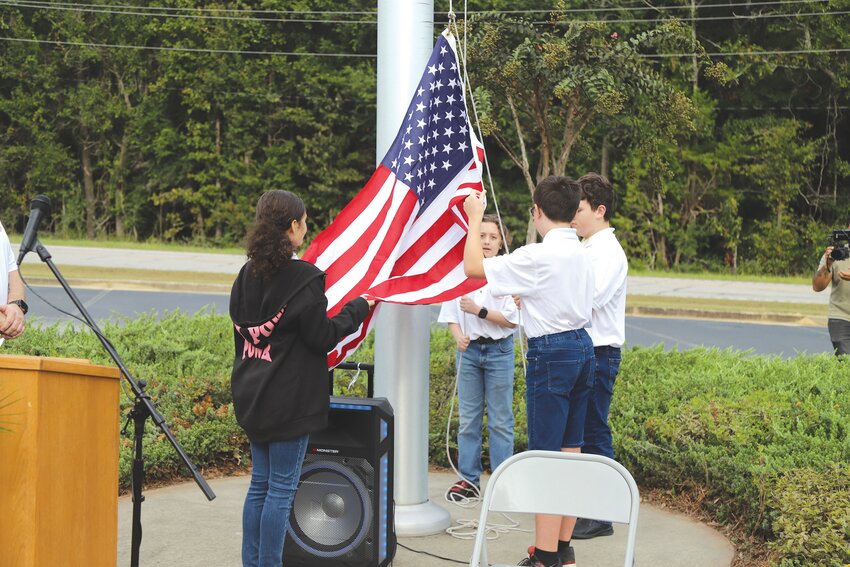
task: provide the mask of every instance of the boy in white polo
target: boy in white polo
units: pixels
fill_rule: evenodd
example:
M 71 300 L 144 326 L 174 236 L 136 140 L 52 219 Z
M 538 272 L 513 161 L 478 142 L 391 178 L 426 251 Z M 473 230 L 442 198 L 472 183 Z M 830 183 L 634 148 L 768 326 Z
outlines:
M 25 316 L 28 308 L 25 300 L 25 293 L 23 281 L 19 274 L 12 248 L 2 223 L 0 223 L 0 345 L 7 339 L 13 339 L 19 337 L 25 330 Z
M 581 190 L 581 200 L 572 224 L 591 258 L 594 274 L 595 287 L 592 316 L 592 324 L 588 331 L 593 341 L 595 358 L 595 373 L 594 386 L 589 399 L 584 430 L 584 444 L 581 452 L 614 458 L 611 430 L 607 421 L 615 382 L 621 359 L 621 351 L 625 338 L 625 311 L 628 264 L 626 256 L 609 222 L 614 210 L 614 191 L 609 181 L 597 173 L 589 173 L 577 180 Z M 612 523 L 594 520 L 578 519 L 572 539 L 586 539 L 613 534 Z
M 594 289 L 593 275 L 589 256 L 570 225 L 580 201 L 580 191 L 576 182 L 566 177 L 550 176 L 540 182 L 535 189 L 531 212 L 534 224 L 544 241 L 525 246 L 508 255 L 485 259 L 481 250 L 480 227 L 484 206 L 481 196 L 476 191 L 465 200 L 464 208 L 469 218 L 469 230 L 464 251 L 464 268 L 467 276 L 486 279 L 493 296 L 516 295 L 522 300 L 521 322 L 528 337 L 526 392 L 529 449 L 576 452 L 581 450 L 588 398 L 593 384 L 593 343 L 584 327 L 590 324 Z M 575 564 L 574 552 L 569 543 L 576 518 L 537 514 L 535 544 L 521 564 L 536 567 L 552 567 Z

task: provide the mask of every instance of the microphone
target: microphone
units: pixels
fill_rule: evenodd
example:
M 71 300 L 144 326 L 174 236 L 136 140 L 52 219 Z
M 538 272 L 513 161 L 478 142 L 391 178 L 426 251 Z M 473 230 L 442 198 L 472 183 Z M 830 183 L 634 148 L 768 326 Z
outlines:
M 17 264 L 21 264 L 26 254 L 31 251 L 38 241 L 37 235 L 39 226 L 43 217 L 49 216 L 51 212 L 51 200 L 45 195 L 37 195 L 31 202 L 31 211 L 23 236 L 20 246 Z

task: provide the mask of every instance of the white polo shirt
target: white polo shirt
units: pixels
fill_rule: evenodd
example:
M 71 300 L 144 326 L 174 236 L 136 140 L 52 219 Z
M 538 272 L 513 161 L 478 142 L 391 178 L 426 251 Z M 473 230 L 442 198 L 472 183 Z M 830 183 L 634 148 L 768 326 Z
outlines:
M 5 305 L 8 301 L 9 279 L 9 273 L 18 270 L 13 251 L 7 233 L 0 222 L 0 305 Z
M 627 259 L 622 247 L 614 234 L 614 229 L 610 227 L 601 230 L 581 242 L 590 255 L 593 269 L 595 286 L 592 317 L 592 327 L 587 329 L 594 346 L 605 346 L 622 347 L 625 341 L 625 317 L 626 291 L 628 267 Z
M 460 298 L 443 303 L 438 318 L 439 323 L 454 323 L 460 325 L 461 331 L 472 340 L 482 337 L 494 339 L 502 339 L 513 334 L 514 330 L 480 318 L 476 314 L 464 313 L 460 307 Z M 492 295 L 489 284 L 467 295 L 476 303 L 484 307 L 490 312 L 500 311 L 508 321 L 514 324 L 519 324 L 519 313 L 513 300 L 510 296 L 498 297 Z
M 496 296 L 517 295 L 521 296 L 521 321 L 528 337 L 532 338 L 590 326 L 594 288 L 594 281 L 590 258 L 586 250 L 580 243 L 573 228 L 558 228 L 548 231 L 542 242 L 524 246 L 507 255 L 484 259 L 484 272 L 492 294 Z

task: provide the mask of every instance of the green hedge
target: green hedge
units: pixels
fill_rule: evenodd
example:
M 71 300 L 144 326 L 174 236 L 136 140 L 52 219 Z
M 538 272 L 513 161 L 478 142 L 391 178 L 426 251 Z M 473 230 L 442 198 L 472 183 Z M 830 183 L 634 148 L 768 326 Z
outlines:
M 656 487 L 675 492 L 697 490 L 706 495 L 702 504 L 718 521 L 741 525 L 768 543 L 779 566 L 842 565 L 850 562 L 850 390 L 849 364 L 826 355 L 785 360 L 711 349 L 665 352 L 659 348 L 634 348 L 625 352 L 610 414 L 617 456 L 643 487 Z M 250 458 L 244 434 L 235 422 L 229 391 L 229 372 L 233 354 L 231 327 L 225 316 L 204 312 L 191 316 L 175 311 L 158 320 L 152 315 L 105 325 L 105 330 L 137 379 L 149 381 L 149 391 L 178 440 L 201 469 L 222 464 L 247 464 Z M 446 329 L 436 327 L 432 333 L 430 369 L 431 380 L 430 449 L 432 463 L 447 465 L 445 445 L 446 428 L 455 375 L 454 343 Z M 92 333 L 56 326 L 30 329 L 23 338 L 4 344 L 3 353 L 88 358 L 98 363 L 111 364 Z M 148 421 L 145 440 L 146 474 L 151 480 L 187 474 L 160 432 Z M 516 450 L 526 448 L 523 369 L 518 348 L 515 396 Z M 121 437 L 120 486 L 128 486 L 131 460 L 131 438 Z M 365 374 L 348 390 L 353 373 L 337 373 L 337 391 L 363 396 L 366 386 Z M 370 338 L 352 358 L 366 362 L 373 360 L 373 346 Z M 450 445 L 454 456 L 457 414 L 455 407 Z M 131 402 L 122 399 L 122 421 Z

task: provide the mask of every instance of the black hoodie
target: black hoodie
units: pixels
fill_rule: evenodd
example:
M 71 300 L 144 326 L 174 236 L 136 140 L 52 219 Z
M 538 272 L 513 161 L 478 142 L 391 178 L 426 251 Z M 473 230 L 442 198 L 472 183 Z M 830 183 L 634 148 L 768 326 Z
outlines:
M 368 302 L 358 297 L 348 302 L 335 317 L 328 319 L 325 291 L 325 274 L 312 264 L 299 260 L 291 260 L 275 274 L 264 279 L 255 275 L 250 261 L 243 266 L 233 286 L 230 301 L 230 316 L 234 323 L 235 355 L 231 383 L 234 406 L 237 420 L 252 442 L 263 442 L 288 440 L 326 427 L 329 404 L 327 354 L 344 337 L 354 332 L 369 314 Z

